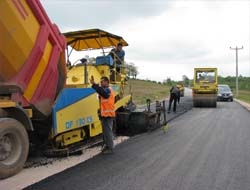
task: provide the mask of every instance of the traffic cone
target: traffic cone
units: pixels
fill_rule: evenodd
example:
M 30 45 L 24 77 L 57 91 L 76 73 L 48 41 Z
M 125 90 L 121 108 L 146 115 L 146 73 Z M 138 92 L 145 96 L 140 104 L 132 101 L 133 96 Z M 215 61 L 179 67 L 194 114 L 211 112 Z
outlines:
M 166 133 L 167 132 L 169 128 L 168 124 L 167 124 L 163 126 L 163 132 Z

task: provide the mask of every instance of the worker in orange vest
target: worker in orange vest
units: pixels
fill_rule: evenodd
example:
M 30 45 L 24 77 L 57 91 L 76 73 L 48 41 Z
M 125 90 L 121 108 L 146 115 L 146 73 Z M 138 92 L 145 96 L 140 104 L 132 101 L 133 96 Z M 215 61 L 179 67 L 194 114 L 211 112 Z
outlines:
M 100 118 L 102 125 L 103 135 L 104 145 L 102 149 L 102 153 L 113 153 L 114 145 L 113 138 L 114 140 L 113 129 L 113 124 L 115 117 L 115 95 L 113 90 L 109 86 L 109 81 L 108 77 L 101 77 L 100 85 L 96 84 L 93 76 L 91 76 L 90 83 L 92 84 L 92 88 L 99 94 L 100 104 Z

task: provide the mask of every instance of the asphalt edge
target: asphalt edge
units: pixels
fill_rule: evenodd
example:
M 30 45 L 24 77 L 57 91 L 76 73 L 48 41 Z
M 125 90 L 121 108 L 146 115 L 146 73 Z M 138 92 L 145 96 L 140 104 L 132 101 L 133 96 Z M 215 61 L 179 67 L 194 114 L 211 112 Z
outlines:
M 241 105 L 247 110 L 250 112 L 250 104 L 245 102 L 238 99 L 235 99 L 234 97 L 234 101 Z

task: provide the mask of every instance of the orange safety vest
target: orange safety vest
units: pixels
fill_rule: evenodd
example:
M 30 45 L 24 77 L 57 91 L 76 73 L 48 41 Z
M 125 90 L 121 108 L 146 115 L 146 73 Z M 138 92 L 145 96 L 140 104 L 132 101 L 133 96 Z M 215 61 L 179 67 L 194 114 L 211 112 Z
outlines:
M 100 104 L 101 116 L 104 117 L 115 117 L 115 95 L 114 91 L 110 88 L 109 88 L 111 92 L 109 98 L 106 99 L 101 96 L 100 97 Z

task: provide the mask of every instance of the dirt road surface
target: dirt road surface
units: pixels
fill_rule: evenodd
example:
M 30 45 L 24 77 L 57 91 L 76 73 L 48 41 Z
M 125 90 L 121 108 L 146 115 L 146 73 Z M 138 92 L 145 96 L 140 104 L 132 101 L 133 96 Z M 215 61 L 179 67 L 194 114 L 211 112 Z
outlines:
M 125 190 L 151 189 L 159 190 L 163 189 L 172 190 L 209 190 L 213 189 L 224 190 L 250 190 L 250 112 L 235 102 L 218 102 L 218 108 L 194 108 L 170 122 L 168 132 L 164 134 L 162 129 L 157 130 L 130 138 L 116 147 L 114 155 L 105 155 L 99 154 L 88 160 L 62 172 L 26 188 L 26 190 L 57 189 L 71 190 L 86 189 L 107 190 L 116 189 Z

